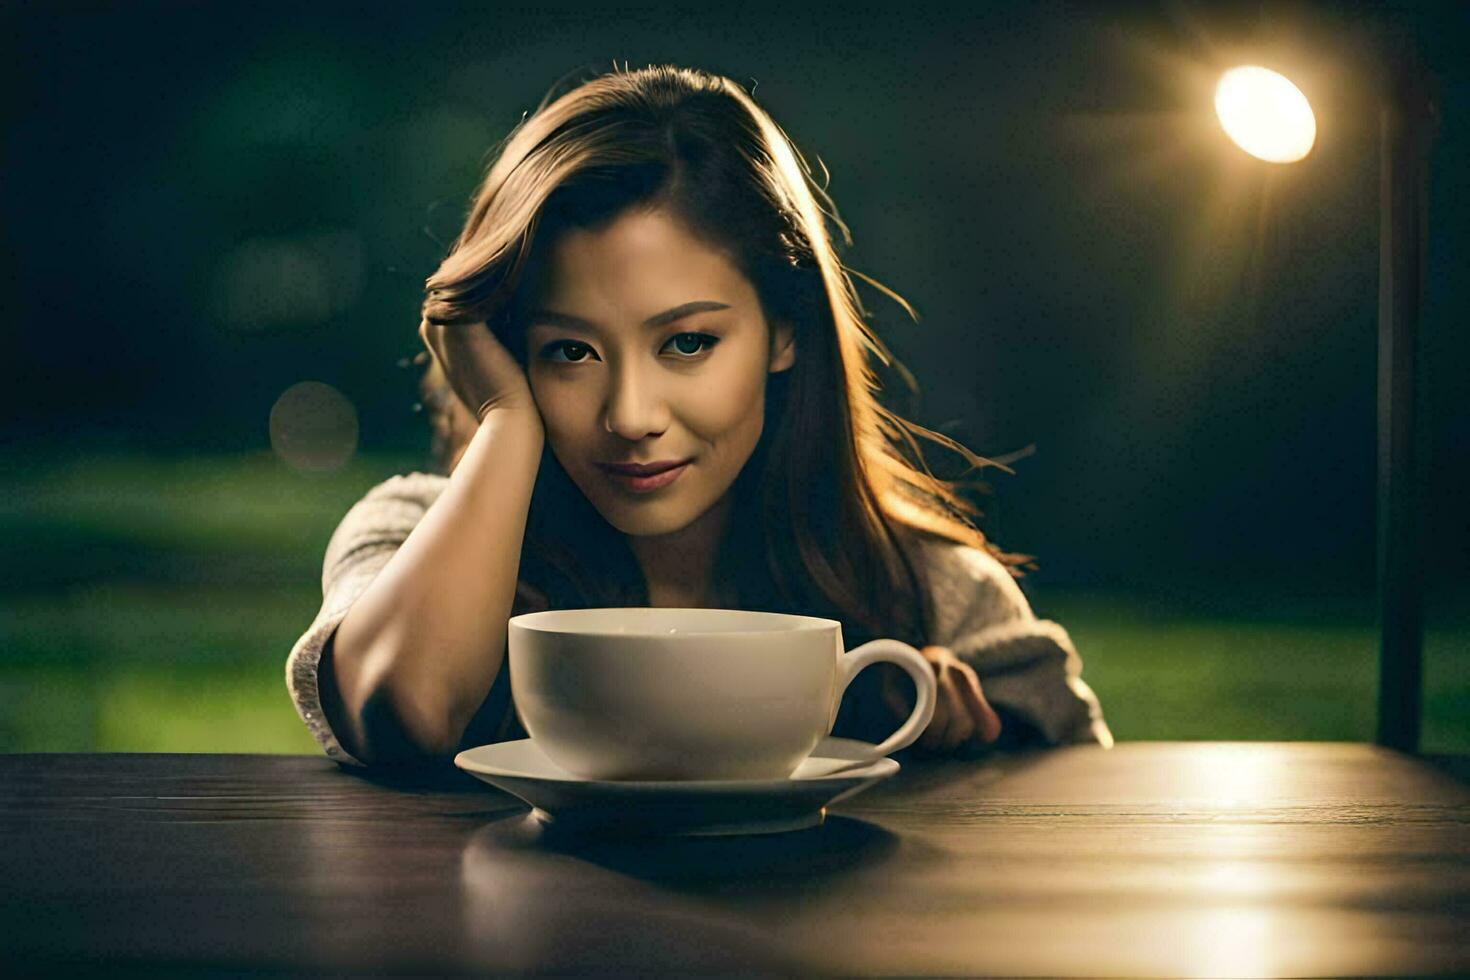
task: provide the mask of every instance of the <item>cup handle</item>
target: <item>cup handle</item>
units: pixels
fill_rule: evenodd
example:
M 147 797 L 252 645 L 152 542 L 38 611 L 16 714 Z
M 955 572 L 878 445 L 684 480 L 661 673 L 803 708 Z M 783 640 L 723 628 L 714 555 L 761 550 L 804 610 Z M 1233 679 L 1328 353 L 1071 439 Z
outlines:
M 841 673 L 837 699 L 839 703 L 847 688 L 861 670 L 877 662 L 890 662 L 904 669 L 914 681 L 917 694 L 917 703 L 907 720 L 887 739 L 867 750 L 859 750 L 863 754 L 853 760 L 853 765 L 870 763 L 900 750 L 918 740 L 933 718 L 937 697 L 937 683 L 933 668 L 917 649 L 897 639 L 878 638 L 851 650 L 839 659 Z

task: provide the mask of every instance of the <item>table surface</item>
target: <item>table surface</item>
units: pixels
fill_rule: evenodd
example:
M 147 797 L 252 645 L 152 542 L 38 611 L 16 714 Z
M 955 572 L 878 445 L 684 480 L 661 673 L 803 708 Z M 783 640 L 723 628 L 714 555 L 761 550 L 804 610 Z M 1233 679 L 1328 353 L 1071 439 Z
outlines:
M 1470 973 L 1470 785 L 1420 758 L 1362 743 L 1125 742 L 1000 754 L 985 759 L 912 761 L 897 775 L 831 807 L 820 827 L 772 835 L 714 838 L 557 840 L 540 827 L 520 800 L 459 773 L 434 783 L 384 785 L 309 756 L 150 754 L 0 754 L 0 959 L 31 970 L 100 964 L 149 976 L 214 969 L 291 973 L 336 971 L 859 974 L 1219 976 Z

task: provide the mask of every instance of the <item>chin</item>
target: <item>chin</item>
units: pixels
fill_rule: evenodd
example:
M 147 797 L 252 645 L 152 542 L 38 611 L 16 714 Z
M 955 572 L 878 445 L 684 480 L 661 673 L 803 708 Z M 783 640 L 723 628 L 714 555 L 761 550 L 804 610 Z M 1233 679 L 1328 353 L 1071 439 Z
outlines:
M 680 530 L 691 522 L 692 518 L 681 510 L 656 507 L 646 507 L 640 513 L 637 509 L 619 508 L 615 511 L 599 507 L 599 511 L 609 524 L 622 533 L 629 536 L 643 537 L 664 535 Z

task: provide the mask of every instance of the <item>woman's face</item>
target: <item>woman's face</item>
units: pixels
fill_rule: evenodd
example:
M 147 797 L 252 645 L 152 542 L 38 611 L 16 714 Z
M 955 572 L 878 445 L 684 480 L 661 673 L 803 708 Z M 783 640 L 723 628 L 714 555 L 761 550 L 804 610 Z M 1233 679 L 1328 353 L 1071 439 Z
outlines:
M 796 357 L 790 327 L 778 324 L 774 346 L 753 285 L 725 256 L 690 235 L 665 211 L 630 211 L 599 231 L 570 230 L 551 249 L 540 281 L 528 284 L 531 299 L 526 327 L 527 373 L 550 448 L 569 476 L 608 522 L 626 535 L 661 535 L 685 528 L 723 498 L 755 448 L 763 428 L 766 375 L 789 368 Z M 599 463 L 691 461 L 671 484 L 640 493 L 606 472 Z

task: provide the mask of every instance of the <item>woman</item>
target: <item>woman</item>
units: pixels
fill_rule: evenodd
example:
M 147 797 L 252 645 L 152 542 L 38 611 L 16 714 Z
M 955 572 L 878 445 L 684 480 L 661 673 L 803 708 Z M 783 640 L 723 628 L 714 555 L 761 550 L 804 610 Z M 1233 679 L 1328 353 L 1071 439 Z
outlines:
M 974 465 L 996 465 L 880 406 L 870 356 L 891 360 L 873 333 L 824 219 L 851 239 L 827 196 L 778 125 L 733 81 L 698 70 L 660 66 L 601 75 L 542 105 L 509 135 L 477 192 L 462 232 L 427 286 L 420 333 L 429 365 L 421 385 L 431 413 L 436 472 L 393 477 L 369 491 L 346 516 L 326 549 L 323 608 L 288 658 L 287 682 L 299 711 L 329 756 L 347 764 L 415 763 L 483 743 L 526 736 L 513 707 L 505 662 L 506 618 L 532 609 L 610 606 L 714 606 L 800 613 L 840 620 L 847 648 L 887 635 L 919 647 L 937 670 L 940 704 L 915 749 L 943 754 L 1022 744 L 1113 743 L 1065 630 L 1035 617 L 1015 581 L 1027 556 L 1002 553 L 967 518 L 976 511 L 924 465 L 911 431 L 961 452 Z M 911 709 L 913 681 L 882 664 L 859 675 L 847 692 L 833 734 L 880 742 Z M 674 468 L 657 478 L 618 473 L 646 465 Z

